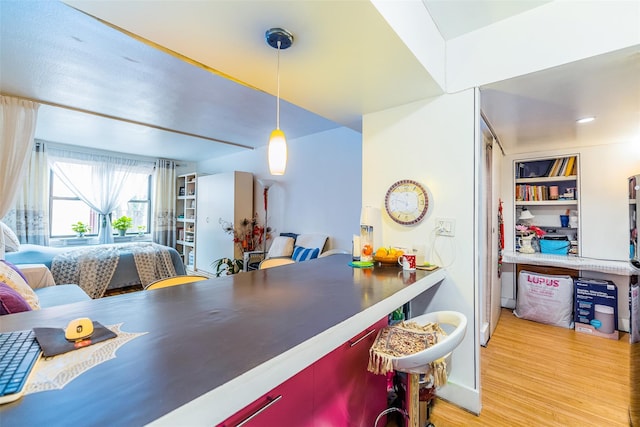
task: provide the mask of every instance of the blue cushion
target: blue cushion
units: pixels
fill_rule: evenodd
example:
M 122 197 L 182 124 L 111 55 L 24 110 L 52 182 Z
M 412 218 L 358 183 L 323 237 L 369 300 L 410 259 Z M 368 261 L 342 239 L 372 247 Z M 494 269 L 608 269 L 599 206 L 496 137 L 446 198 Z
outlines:
M 41 308 L 51 307 L 59 305 L 68 304 L 79 302 L 88 301 L 92 299 L 78 285 L 72 284 L 62 284 L 60 285 L 50 286 L 37 289 L 36 292 L 40 300 L 40 304 Z
M 318 257 L 319 253 L 319 248 L 306 248 L 299 246 L 295 246 L 292 257 L 293 261 L 299 262 L 314 259 Z

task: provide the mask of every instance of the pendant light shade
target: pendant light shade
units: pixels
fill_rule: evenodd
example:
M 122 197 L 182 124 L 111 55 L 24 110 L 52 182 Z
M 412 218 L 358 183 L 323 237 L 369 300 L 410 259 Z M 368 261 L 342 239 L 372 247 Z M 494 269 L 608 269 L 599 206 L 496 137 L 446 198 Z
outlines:
M 271 133 L 268 145 L 268 160 L 270 173 L 273 175 L 284 175 L 286 169 L 287 157 L 287 147 L 285 135 L 283 131 L 279 129 L 274 129 Z
M 268 162 L 271 175 L 282 175 L 285 173 L 287 160 L 287 147 L 285 134 L 280 128 L 280 78 L 279 74 L 280 52 L 281 49 L 286 49 L 292 45 L 293 41 L 293 36 L 289 31 L 279 28 L 272 28 L 266 32 L 265 37 L 268 44 L 277 50 L 277 87 L 276 110 L 276 129 L 272 131 L 270 137 L 268 145 Z

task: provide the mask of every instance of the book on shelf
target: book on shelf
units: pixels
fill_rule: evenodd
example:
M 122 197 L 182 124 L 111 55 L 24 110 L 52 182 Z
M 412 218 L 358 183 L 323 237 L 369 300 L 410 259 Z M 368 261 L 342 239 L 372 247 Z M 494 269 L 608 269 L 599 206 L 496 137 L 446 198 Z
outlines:
M 575 156 L 573 156 L 568 158 L 567 163 L 566 169 L 564 175 L 565 176 L 571 176 L 574 168 L 574 164 L 576 159 Z
M 550 171 L 547 175 L 549 177 L 557 176 L 558 172 L 559 172 L 562 161 L 562 159 L 558 158 L 559 159 L 555 159 Z

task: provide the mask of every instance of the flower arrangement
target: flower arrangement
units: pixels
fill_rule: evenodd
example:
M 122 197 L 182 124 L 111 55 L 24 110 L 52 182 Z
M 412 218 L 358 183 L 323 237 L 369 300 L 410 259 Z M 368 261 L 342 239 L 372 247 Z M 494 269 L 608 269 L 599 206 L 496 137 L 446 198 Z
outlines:
M 520 224 L 515 226 L 516 230 L 526 236 L 533 235 L 537 236 L 539 238 L 543 236 L 546 232 L 538 227 L 534 225 L 522 225 Z
M 260 225 L 256 214 L 253 218 L 243 218 L 235 228 L 233 223 L 224 220 L 220 217 L 219 222 L 226 233 L 232 235 L 234 243 L 244 252 L 249 251 L 253 251 L 259 249 L 263 242 L 263 239 L 268 239 L 270 230 L 269 228 L 266 229 Z

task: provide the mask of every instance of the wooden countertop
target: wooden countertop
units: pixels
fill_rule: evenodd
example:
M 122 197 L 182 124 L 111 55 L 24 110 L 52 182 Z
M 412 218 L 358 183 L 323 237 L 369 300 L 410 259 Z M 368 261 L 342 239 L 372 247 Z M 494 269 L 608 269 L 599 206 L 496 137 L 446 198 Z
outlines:
M 143 425 L 151 423 L 159 425 L 212 425 L 224 419 L 322 357 L 394 310 L 444 279 L 445 271 L 405 273 L 398 268 L 353 269 L 348 266 L 350 255 L 335 255 L 311 261 L 151 291 L 139 292 L 2 317 L 1 331 L 28 329 L 37 326 L 64 327 L 70 319 L 86 316 L 107 325 L 122 323 L 123 332 L 149 332 L 118 349 L 116 358 L 103 363 L 82 374 L 63 389 L 30 394 L 15 402 L 0 407 L 0 420 L 3 427 L 17 425 Z

